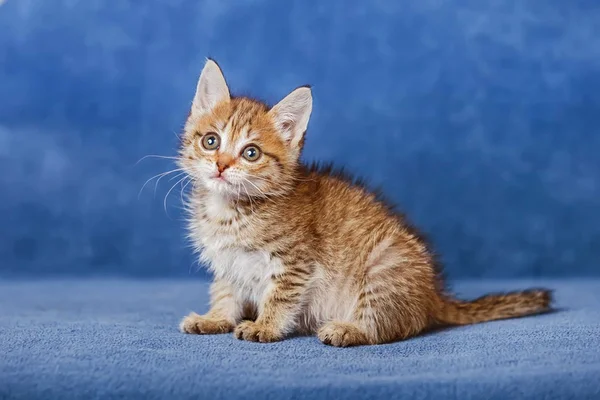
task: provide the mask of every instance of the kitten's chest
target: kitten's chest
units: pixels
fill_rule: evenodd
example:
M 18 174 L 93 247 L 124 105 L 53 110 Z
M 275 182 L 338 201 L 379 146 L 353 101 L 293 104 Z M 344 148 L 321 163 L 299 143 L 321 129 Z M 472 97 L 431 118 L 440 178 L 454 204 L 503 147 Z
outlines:
M 190 222 L 190 235 L 194 242 L 198 251 L 212 259 L 218 254 L 230 249 L 248 247 L 252 247 L 252 240 L 253 234 L 256 229 L 256 221 L 252 221 L 252 216 L 249 216 L 223 202 L 223 200 L 217 197 L 208 197 L 199 200 L 194 208 Z
M 261 250 L 250 251 L 243 247 L 231 246 L 223 248 L 209 239 L 203 251 L 202 256 L 213 272 L 216 278 L 222 279 L 231 283 L 241 299 L 258 304 L 262 299 L 270 284 L 274 274 L 278 275 L 282 273 L 283 267 L 279 261 L 270 257 L 270 255 L 267 251 Z
M 267 253 L 263 251 L 256 251 L 250 252 L 240 249 L 228 249 L 215 255 L 211 262 L 212 269 L 216 277 L 223 279 L 231 283 L 238 291 L 243 298 L 257 302 L 261 299 L 270 284 L 272 275 L 281 273 L 281 264 L 276 261 L 271 259 Z
M 269 283 L 273 274 L 281 273 L 281 263 L 271 258 L 268 252 L 257 247 L 255 241 L 258 222 L 251 216 L 245 215 L 217 202 L 209 202 L 198 208 L 196 214 L 191 222 L 191 235 L 200 254 L 201 261 L 211 269 L 216 277 L 230 282 L 235 287 L 243 297 L 249 300 L 257 301 L 261 298 Z

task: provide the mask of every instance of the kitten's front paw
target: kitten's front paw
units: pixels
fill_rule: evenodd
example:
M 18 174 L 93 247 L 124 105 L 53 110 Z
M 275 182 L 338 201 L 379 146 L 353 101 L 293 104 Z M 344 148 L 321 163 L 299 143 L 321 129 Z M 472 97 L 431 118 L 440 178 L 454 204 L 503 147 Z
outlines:
M 180 326 L 181 332 L 191 334 L 219 334 L 232 332 L 234 327 L 229 321 L 222 319 L 217 319 L 201 316 L 193 312 L 192 312 L 181 321 Z
M 273 342 L 278 341 L 282 339 L 282 335 L 278 334 L 275 330 L 270 327 L 251 321 L 244 321 L 238 325 L 235 329 L 234 334 L 236 338 L 243 340 L 266 343 L 267 342 Z

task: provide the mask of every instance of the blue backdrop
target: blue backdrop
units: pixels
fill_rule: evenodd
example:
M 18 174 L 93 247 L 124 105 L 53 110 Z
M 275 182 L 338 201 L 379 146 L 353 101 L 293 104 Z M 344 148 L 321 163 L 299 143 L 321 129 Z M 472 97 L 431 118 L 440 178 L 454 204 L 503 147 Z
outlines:
M 307 139 L 306 160 L 333 161 L 381 188 L 431 237 L 451 277 L 482 277 L 598 275 L 600 271 L 600 12 L 595 1 L 534 0 L 374 1 L 353 0 L 155 1 L 46 0 L 34 2 L 6 0 L 0 10 L 0 275 L 79 275 L 184 276 L 199 273 L 184 238 L 178 188 L 171 193 L 165 213 L 162 198 L 175 181 L 162 180 L 154 197 L 152 184 L 137 197 L 145 179 L 174 167 L 169 160 L 139 159 L 148 154 L 173 155 L 205 57 L 214 57 L 221 65 L 234 92 L 249 93 L 273 103 L 300 84 L 313 84 L 315 104 Z

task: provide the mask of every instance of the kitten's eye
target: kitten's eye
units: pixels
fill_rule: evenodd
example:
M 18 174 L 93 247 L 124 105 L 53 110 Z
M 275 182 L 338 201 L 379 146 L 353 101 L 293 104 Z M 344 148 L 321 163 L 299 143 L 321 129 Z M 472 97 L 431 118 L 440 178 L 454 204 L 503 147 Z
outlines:
M 260 158 L 261 154 L 261 152 L 259 148 L 253 145 L 249 145 L 243 150 L 242 155 L 245 159 L 252 162 L 256 161 Z
M 202 139 L 202 146 L 207 150 L 214 150 L 218 148 L 220 144 L 220 136 L 215 133 L 207 133 Z

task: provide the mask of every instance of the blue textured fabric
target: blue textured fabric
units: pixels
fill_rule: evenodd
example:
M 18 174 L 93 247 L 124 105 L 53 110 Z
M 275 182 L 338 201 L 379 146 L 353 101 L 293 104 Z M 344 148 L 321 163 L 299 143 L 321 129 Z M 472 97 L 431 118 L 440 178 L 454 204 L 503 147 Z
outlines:
M 185 244 L 177 188 L 171 192 L 166 216 L 162 199 L 174 181 L 163 179 L 154 198 L 152 185 L 137 198 L 144 180 L 174 166 L 167 160 L 138 160 L 146 154 L 174 155 L 178 133 L 187 114 L 199 72 L 207 55 L 218 59 L 235 93 L 250 93 L 274 103 L 298 85 L 313 83 L 315 103 L 307 139 L 306 160 L 333 161 L 379 187 L 428 233 L 453 277 L 580 276 L 599 275 L 600 243 L 600 134 L 600 7 L 597 0 L 486 0 L 420 1 L 308 0 L 285 1 L 177 0 L 53 0 L 33 1 L 5 0 L 0 7 L 0 233 L 0 275 L 113 274 L 136 276 L 187 275 L 194 262 Z
M 229 334 L 212 336 L 183 335 L 176 330 L 180 318 L 191 310 L 206 311 L 207 283 L 157 280 L 136 281 L 114 280 L 59 280 L 55 281 L 0 281 L 0 398 L 60 400 L 89 398 L 254 399 L 356 399 L 360 398 L 445 399 L 600 399 L 600 280 L 532 282 L 516 281 L 459 283 L 454 288 L 465 297 L 477 296 L 489 291 L 524 288 L 536 284 L 554 288 L 559 311 L 552 314 L 449 329 L 394 344 L 342 349 L 324 346 L 314 337 L 295 338 L 272 344 L 241 342 Z

